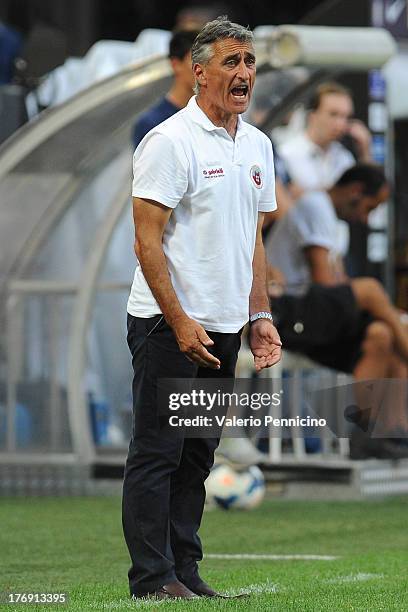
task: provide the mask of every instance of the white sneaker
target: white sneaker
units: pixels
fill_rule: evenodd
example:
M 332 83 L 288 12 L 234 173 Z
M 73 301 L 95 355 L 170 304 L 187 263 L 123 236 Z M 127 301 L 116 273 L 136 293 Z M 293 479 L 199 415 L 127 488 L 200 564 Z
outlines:
M 248 437 L 244 437 L 240 438 L 222 438 L 215 454 L 215 463 L 229 463 L 234 467 L 244 467 L 265 462 L 267 459 L 267 455 L 257 450 L 253 443 L 249 439 Z

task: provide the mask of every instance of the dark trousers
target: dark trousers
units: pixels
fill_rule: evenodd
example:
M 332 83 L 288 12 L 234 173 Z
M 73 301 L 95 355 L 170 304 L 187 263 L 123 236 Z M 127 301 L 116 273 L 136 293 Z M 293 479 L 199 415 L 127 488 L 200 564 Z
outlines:
M 144 319 L 128 315 L 128 342 L 131 353 L 134 372 L 133 387 L 133 429 L 125 471 L 122 510 L 124 535 L 133 565 L 129 571 L 130 594 L 146 594 L 155 590 L 177 578 L 191 587 L 199 580 L 197 562 L 202 559 L 202 548 L 198 533 L 201 521 L 205 498 L 204 482 L 213 464 L 215 450 L 220 438 L 186 438 L 182 436 L 169 435 L 168 430 L 159 427 L 159 413 L 156 395 L 157 380 L 163 378 L 233 378 L 240 344 L 240 333 L 230 334 L 207 332 L 215 344 L 209 350 L 221 360 L 221 368 L 217 370 L 202 368 L 188 360 L 180 350 L 172 330 L 161 316 Z

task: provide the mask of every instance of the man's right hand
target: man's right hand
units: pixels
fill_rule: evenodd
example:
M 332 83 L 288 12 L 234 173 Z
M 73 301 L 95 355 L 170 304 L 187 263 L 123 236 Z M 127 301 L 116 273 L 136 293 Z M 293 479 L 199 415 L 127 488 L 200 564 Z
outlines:
M 207 367 L 213 369 L 220 369 L 220 361 L 205 348 L 213 345 L 214 343 L 200 324 L 187 316 L 171 326 L 181 351 L 185 354 L 188 359 L 195 362 L 202 367 Z

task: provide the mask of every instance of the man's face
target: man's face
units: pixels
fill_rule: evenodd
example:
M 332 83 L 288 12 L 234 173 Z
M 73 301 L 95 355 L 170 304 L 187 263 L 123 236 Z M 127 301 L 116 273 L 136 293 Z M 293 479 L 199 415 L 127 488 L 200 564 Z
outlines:
M 321 140 L 329 142 L 341 139 L 347 133 L 349 120 L 353 113 L 353 103 L 351 99 L 348 95 L 335 93 L 327 93 L 322 95 L 319 106 L 316 110 L 311 113 L 311 119 L 313 122 L 316 130 L 318 130 Z
M 255 80 L 256 71 L 255 54 L 252 44 L 239 41 L 231 38 L 218 41 L 212 45 L 214 53 L 207 65 L 195 64 L 194 71 L 196 77 L 201 86 L 201 91 L 212 106 L 223 112 L 234 114 L 239 114 L 245 112 L 249 105 Z
M 367 195 L 363 193 L 363 189 L 361 184 L 357 183 L 354 185 L 350 185 L 350 191 L 349 200 L 346 206 L 343 207 L 341 218 L 350 222 L 358 222 L 366 225 L 368 222 L 369 214 L 380 204 L 387 201 L 390 195 L 390 191 L 388 185 L 384 184 L 375 195 Z
M 192 69 L 191 51 L 186 53 L 183 59 L 175 58 L 177 57 L 171 59 L 172 66 L 174 74 L 177 80 L 182 83 L 187 88 L 191 88 L 193 95 L 193 89 L 195 80 L 194 75 Z

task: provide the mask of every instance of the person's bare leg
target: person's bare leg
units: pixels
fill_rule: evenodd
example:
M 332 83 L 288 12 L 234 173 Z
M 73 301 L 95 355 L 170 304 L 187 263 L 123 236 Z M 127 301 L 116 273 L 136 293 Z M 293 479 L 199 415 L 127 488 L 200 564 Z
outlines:
M 407 382 L 407 376 L 408 370 L 407 365 L 403 362 L 399 356 L 394 353 L 391 357 L 389 363 L 389 371 L 387 375 L 388 380 L 385 381 L 384 394 L 381 405 L 377 412 L 373 436 L 382 438 L 385 433 L 388 436 L 393 435 L 400 437 L 408 432 L 408 425 Z
M 407 364 L 408 362 L 408 332 L 406 327 L 402 322 L 399 313 L 390 300 L 380 283 L 374 279 L 370 278 L 357 278 L 350 281 L 353 293 L 360 308 L 370 313 L 374 318 L 387 324 L 393 333 L 395 348 L 398 353 Z
M 353 375 L 356 380 L 380 380 L 386 378 L 391 366 L 393 336 L 391 331 L 386 324 L 380 321 L 376 321 L 368 325 L 364 339 L 361 347 L 362 351 L 362 356 L 356 365 Z
M 371 382 L 375 381 L 375 385 L 369 384 L 355 384 L 355 396 L 359 410 L 359 425 L 364 429 L 371 427 L 376 421 L 379 408 L 383 400 L 385 384 L 385 380 L 390 370 L 391 364 L 393 338 L 392 333 L 388 326 L 382 322 L 378 321 L 370 324 L 367 328 L 364 340 L 361 346 L 362 355 L 353 372 L 353 376 L 356 382 Z
M 392 413 L 393 421 L 392 429 L 395 431 L 401 430 L 407 433 L 408 429 L 408 367 L 396 354 L 392 360 L 390 378 L 398 379 L 400 382 L 394 390 L 390 389 L 391 393 L 390 404 L 395 406 L 394 410 L 390 410 L 390 417 Z
M 356 385 L 356 397 L 365 426 L 375 427 L 377 436 L 382 437 L 385 433 L 394 432 L 399 430 L 408 431 L 407 399 L 407 377 L 408 369 L 406 365 L 393 350 L 393 335 L 391 330 L 385 323 L 378 321 L 369 325 L 362 346 L 362 356 L 355 368 L 353 374 L 356 381 L 373 381 L 373 385 Z M 388 379 L 399 379 L 393 383 Z

